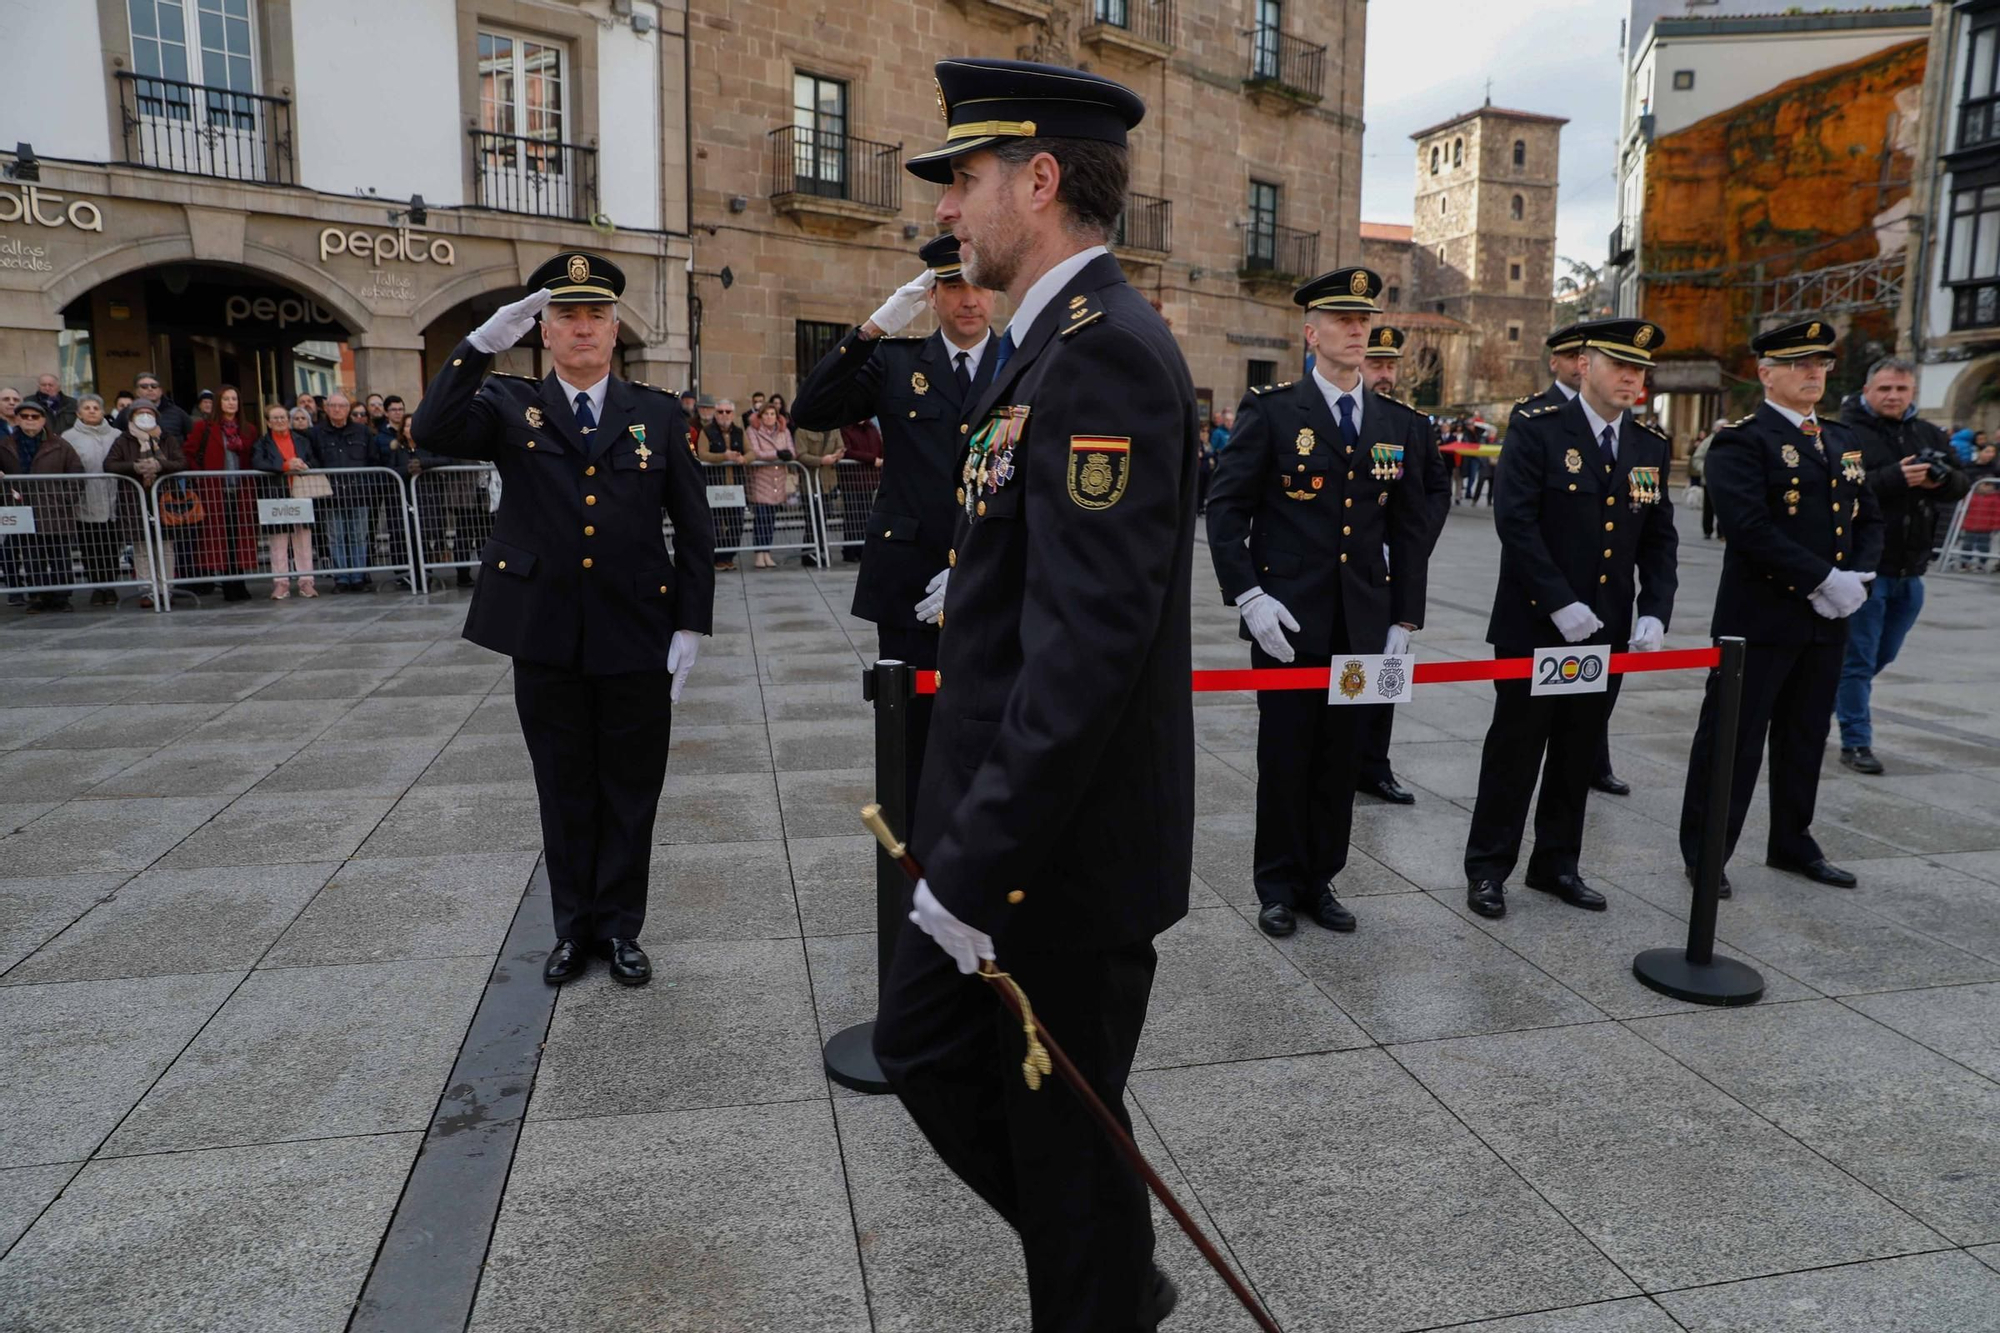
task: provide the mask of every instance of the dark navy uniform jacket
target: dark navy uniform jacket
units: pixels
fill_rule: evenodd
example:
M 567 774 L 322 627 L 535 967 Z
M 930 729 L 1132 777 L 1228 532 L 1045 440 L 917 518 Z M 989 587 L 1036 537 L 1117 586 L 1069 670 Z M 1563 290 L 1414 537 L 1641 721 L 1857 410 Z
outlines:
M 931 578 L 945 567 L 956 515 L 953 501 L 954 471 L 965 437 L 957 429 L 970 405 L 961 398 L 951 360 L 952 349 L 938 331 L 925 338 L 862 338 L 856 328 L 816 365 L 801 385 L 792 404 L 793 419 L 802 428 L 828 431 L 876 416 L 883 436 L 884 461 L 870 517 L 851 614 L 885 627 L 919 628 L 914 609 Z M 991 378 L 994 346 L 987 345 L 972 388 L 975 396 Z
M 1010 944 L 1042 950 L 1115 948 L 1147 941 L 1186 914 L 1192 850 L 1193 792 L 1190 597 L 1198 434 L 1196 399 L 1187 366 L 1166 324 L 1107 253 L 1089 261 L 1041 311 L 972 413 L 952 492 L 958 511 L 940 652 L 941 681 L 923 768 L 915 849 L 937 897 L 955 916 L 995 936 L 1003 964 Z
M 1667 483 L 1671 457 L 1668 439 L 1624 414 L 1619 428 L 1617 460 L 1608 469 L 1579 398 L 1558 405 L 1522 406 L 1513 413 L 1500 457 L 1494 495 L 1494 524 L 1501 543 L 1500 577 L 1486 639 L 1507 657 L 1563 643 L 1551 613 L 1576 601 L 1590 607 L 1604 627 L 1583 642 L 1609 644 L 1624 652 L 1637 612 L 1670 624 L 1677 583 L 1677 538 Z M 1652 468 L 1651 482 L 1632 476 L 1636 468 Z
M 702 475 L 688 448 L 685 419 L 675 396 L 612 376 L 601 420 L 591 436 L 583 437 L 553 372 L 541 381 L 487 372 L 493 358 L 462 341 L 428 389 L 411 426 L 421 448 L 453 458 L 491 461 L 503 479 L 502 499 L 464 629 L 464 638 L 509 656 L 596 676 L 665 668 L 673 630 L 712 630 L 714 538 Z M 675 540 L 670 554 L 663 535 L 662 514 L 672 519 Z
M 1380 653 L 1392 623 L 1423 626 L 1429 553 L 1441 524 L 1426 478 L 1426 449 L 1436 453 L 1429 419 L 1385 395 L 1361 392 L 1360 438 L 1350 454 L 1318 383 L 1309 375 L 1297 383 L 1253 389 L 1240 404 L 1228 449 L 1220 457 L 1210 486 L 1208 528 L 1212 558 L 1225 603 L 1258 586 L 1284 604 L 1301 628 L 1287 636 L 1300 653 L 1324 657 L 1333 651 L 1335 609 L 1343 616 L 1347 652 Z M 1377 463 L 1377 446 L 1400 449 L 1393 462 Z
M 1847 622 L 1824 618 L 1812 609 L 1808 597 L 1833 568 L 1873 573 L 1882 552 L 1883 526 L 1879 508 L 1862 475 L 1862 445 L 1840 423 L 1820 418 L 1824 453 L 1813 448 L 1813 439 L 1766 402 L 1755 413 L 1717 431 L 1704 465 L 1704 479 L 1726 544 L 1711 633 L 1743 637 L 1753 643 L 1809 643 L 1844 639 Z

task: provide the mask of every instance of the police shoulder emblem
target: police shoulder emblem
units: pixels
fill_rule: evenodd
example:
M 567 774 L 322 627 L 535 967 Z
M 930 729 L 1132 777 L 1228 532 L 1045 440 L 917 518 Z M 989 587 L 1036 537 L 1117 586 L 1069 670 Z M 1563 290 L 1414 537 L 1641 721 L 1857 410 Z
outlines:
M 1131 443 L 1130 437 L 1072 436 L 1067 481 L 1069 494 L 1074 503 L 1087 510 L 1105 510 L 1116 504 L 1125 492 L 1128 480 Z
M 920 370 L 911 374 L 911 386 L 915 393 L 921 396 L 927 393 L 930 386 L 927 378 Z
M 1579 474 L 1582 470 L 1582 459 L 1579 449 L 1571 448 L 1566 451 L 1564 458 L 1564 465 L 1567 471 L 1572 474 Z
M 524 417 L 530 428 L 539 429 L 544 425 L 544 414 L 538 405 L 530 404 L 525 408 Z
M 1367 682 L 1362 663 L 1358 660 L 1349 660 L 1344 664 L 1338 683 L 1338 688 L 1343 697 L 1351 700 L 1358 697 L 1365 691 Z
M 567 275 L 572 283 L 582 283 L 588 280 L 590 273 L 589 261 L 583 255 L 572 255 L 567 262 Z

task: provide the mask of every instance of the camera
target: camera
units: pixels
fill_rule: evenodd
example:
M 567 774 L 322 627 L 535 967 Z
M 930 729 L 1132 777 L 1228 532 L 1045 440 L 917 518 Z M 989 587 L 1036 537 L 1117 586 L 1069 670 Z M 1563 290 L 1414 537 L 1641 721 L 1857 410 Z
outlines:
M 1926 480 L 1932 483 L 1941 483 L 1948 478 L 1952 470 L 1953 456 L 1944 450 L 1932 445 L 1927 445 L 1917 450 L 1911 460 L 1926 466 Z

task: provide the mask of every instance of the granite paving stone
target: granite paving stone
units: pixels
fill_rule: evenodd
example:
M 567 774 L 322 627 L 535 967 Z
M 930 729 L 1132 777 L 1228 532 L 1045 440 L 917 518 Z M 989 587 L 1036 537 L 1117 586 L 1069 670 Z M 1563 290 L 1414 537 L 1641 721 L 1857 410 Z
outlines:
M 668 770 L 670 774 L 688 776 L 708 774 L 763 773 L 774 771 L 768 728 L 762 723 L 699 726 L 682 724 L 677 716 L 672 730 Z
M 234 703 L 254 696 L 286 677 L 285 673 L 277 671 L 261 672 L 212 671 L 205 666 L 144 685 L 123 695 L 122 701 L 128 703 Z
M 4 1255 L 56 1197 L 77 1172 L 79 1165 L 73 1162 L 53 1165 L 0 1170 L 0 1257 Z
M 526 794 L 483 796 L 476 800 L 469 799 L 465 788 L 416 788 L 400 799 L 362 845 L 358 855 L 369 858 L 405 856 L 432 856 L 541 849 L 541 831 L 538 801 Z
M 2000 984 L 1943 987 L 1849 997 L 1843 1003 L 1927 1047 L 2000 1083 Z
M 662 790 L 653 839 L 660 844 L 764 841 L 784 836 L 785 829 L 780 816 L 776 784 L 772 773 L 724 773 L 677 776 L 670 769 Z
M 873 931 L 876 924 L 876 841 L 866 832 L 839 836 L 787 839 L 796 904 L 807 936 Z
M 1909 1256 L 1662 1294 L 1658 1299 L 1690 1333 L 1991 1333 L 2000 1309 L 2000 1275 L 1964 1253 L 1946 1253 Z
M 658 845 L 653 849 L 645 939 L 677 941 L 798 937 L 800 920 L 785 843 L 775 841 L 760 843 Z
M 200 704 L 112 704 L 95 710 L 60 730 L 46 733 L 30 743 L 34 748 L 57 749 L 161 747 L 185 738 L 191 742 L 212 738 L 193 734 L 208 720 L 225 711 L 225 705 L 208 703 Z M 254 738 L 218 736 L 211 739 L 256 739 Z
M 115 749 L 98 748 L 73 750 L 19 750 L 0 752 L 0 791 L 31 792 L 44 799 L 56 802 L 71 799 L 154 753 L 151 748 Z
M 1637 1297 L 1474 1323 L 1460 1324 L 1431 1331 L 1435 1333 L 1684 1333 L 1682 1327 L 1651 1298 Z
M 355 704 L 351 699 L 247 699 L 220 712 L 184 738 L 192 744 L 211 741 L 244 743 L 292 741 L 302 745 L 316 738 Z
M 536 861 L 536 850 L 447 856 L 362 858 L 348 860 L 291 924 L 262 961 L 266 967 L 304 967 L 410 959 L 494 956 L 504 939 Z
M 240 796 L 297 753 L 297 742 L 238 743 L 214 741 L 173 745 L 142 756 L 81 794 L 92 799 L 185 796 Z M 106 751 L 126 755 L 131 751 Z
M 481 707 L 481 700 L 471 696 L 444 696 L 408 699 L 371 698 L 346 706 L 318 738 L 327 741 L 390 741 L 435 737 L 445 741 L 458 732 L 475 710 Z M 510 701 L 490 703 L 496 711 L 496 727 L 505 734 L 519 734 L 518 717 Z
M 10 969 L 114 891 L 129 877 L 123 872 L 103 874 L 75 874 L 44 877 L 0 879 L 0 972 Z
M 251 795 L 242 796 L 181 844 L 167 857 L 167 864 L 179 867 L 260 865 L 341 859 L 354 854 L 391 808 L 389 797 L 337 797 L 320 794 Z
M 61 731 L 97 711 L 97 706 L 87 705 L 68 706 L 0 707 L 0 750 L 10 750 L 26 745 L 42 736 Z
M 136 871 L 145 867 L 198 829 L 230 800 L 222 795 L 169 798 L 136 798 L 73 802 L 45 812 L 18 831 L 0 840 L 0 863 L 12 876 L 28 877 L 80 872 Z
M 340 741 L 321 739 L 299 750 L 257 783 L 251 792 L 259 796 L 312 793 L 333 796 L 398 797 L 408 790 L 437 758 L 442 744 L 436 737 L 394 741 Z

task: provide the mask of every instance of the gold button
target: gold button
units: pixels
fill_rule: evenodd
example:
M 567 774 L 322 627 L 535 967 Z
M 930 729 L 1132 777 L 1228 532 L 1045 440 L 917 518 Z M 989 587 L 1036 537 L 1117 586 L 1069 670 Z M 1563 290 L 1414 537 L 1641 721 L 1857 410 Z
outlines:
M 1606 522 L 1605 527 L 1605 531 L 1610 532 L 1615 530 L 1615 522 Z
M 1341 563 L 1347 563 L 1348 559 L 1348 554 L 1343 552 L 1340 555 L 1339 559 Z
M 966 434 L 969 430 L 969 426 L 966 424 L 961 424 L 960 429 L 960 434 Z
M 586 525 L 584 529 L 584 534 L 586 537 L 590 537 L 594 536 L 595 532 L 594 526 Z
M 592 466 L 587 466 L 585 474 L 587 476 L 594 476 L 596 472 L 596 469 L 593 464 Z
M 1615 505 L 1615 497 L 1607 497 L 1605 502 L 1607 506 Z M 1574 485 L 1570 489 L 1575 490 Z
M 1844 527 L 1837 526 L 1835 530 L 1836 532 L 1836 536 L 1844 535 Z
M 966 497 L 965 489 L 961 487 L 956 490 L 956 499 L 958 503 L 962 505 Z
M 585 502 L 587 506 L 594 506 L 597 502 L 595 495 L 586 495 Z
M 1840 510 L 1841 506 L 1837 501 L 1831 505 L 1832 511 L 1837 513 Z
M 987 511 L 987 503 L 982 500 L 977 503 L 976 510 L 977 515 L 983 517 Z
M 1531 599 L 1530 603 L 1531 607 L 1535 607 L 1539 605 L 1536 599 Z
M 1835 556 L 1836 561 L 1844 561 L 1844 552 L 1837 552 Z
M 1351 497 L 1344 500 L 1344 507 L 1352 508 L 1353 501 Z
M 582 566 L 586 569 L 593 568 L 593 560 L 587 557 L 582 560 Z
M 940 670 L 935 673 L 934 682 L 934 690 L 941 691 L 942 687 L 942 672 Z
M 1345 526 L 1344 524 L 1342 531 L 1344 535 L 1351 535 L 1352 530 L 1350 526 Z
M 537 446 L 534 441 L 530 440 L 524 442 L 527 449 L 533 449 Z
M 463 358 L 456 358 L 452 361 L 452 365 L 455 367 L 463 364 Z
M 1608 582 L 1608 575 L 1600 575 L 1599 581 L 1601 585 Z
M 1298 464 L 1296 470 L 1301 473 L 1306 470 L 1306 464 L 1302 462 Z
M 1008 903 L 1012 905 L 1017 905 L 1024 901 L 1025 893 L 1021 890 L 1017 889 L 1009 892 L 1006 896 Z
M 909 418 L 914 419 L 917 414 L 915 410 L 911 410 L 909 413 Z
M 1794 475 L 1791 479 L 1791 483 L 1795 485 L 1800 484 L 1800 478 Z
M 1606 548 L 1603 553 L 1605 558 L 1611 558 L 1613 554 L 1612 548 Z
M 1577 488 L 1576 484 L 1572 483 L 1573 484 L 1569 484 L 1568 489 L 1571 492 L 1575 492 Z
M 669 590 L 668 585 L 659 585 L 659 593 L 665 595 Z
M 948 567 L 955 568 L 956 564 L 956 553 L 954 548 L 948 552 Z
M 498 562 L 496 567 L 500 570 L 505 570 L 507 567 L 507 563 L 504 559 Z
M 1355 472 L 1351 470 L 1347 474 L 1347 479 L 1352 481 L 1355 477 Z

